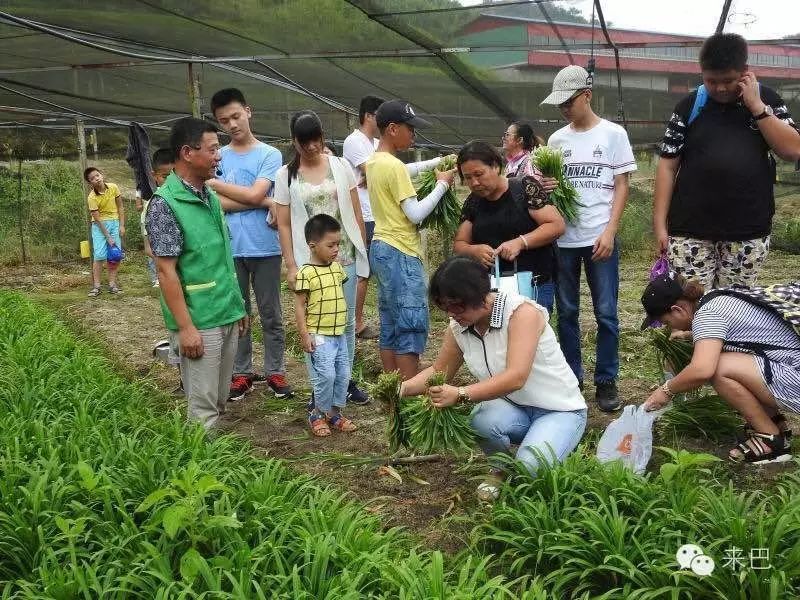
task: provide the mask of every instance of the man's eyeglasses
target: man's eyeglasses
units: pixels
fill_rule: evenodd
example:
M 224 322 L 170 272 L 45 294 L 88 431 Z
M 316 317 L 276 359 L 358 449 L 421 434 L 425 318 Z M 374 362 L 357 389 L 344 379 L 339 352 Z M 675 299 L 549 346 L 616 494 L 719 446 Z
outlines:
M 586 93 L 586 89 L 581 90 L 572 97 L 564 102 L 558 105 L 560 109 L 561 108 L 570 108 L 576 100 L 580 97 Z
M 216 153 L 221 150 L 221 146 L 219 145 L 215 145 L 209 148 L 204 148 L 201 146 L 188 146 L 191 148 L 197 150 L 204 150 L 211 153 Z

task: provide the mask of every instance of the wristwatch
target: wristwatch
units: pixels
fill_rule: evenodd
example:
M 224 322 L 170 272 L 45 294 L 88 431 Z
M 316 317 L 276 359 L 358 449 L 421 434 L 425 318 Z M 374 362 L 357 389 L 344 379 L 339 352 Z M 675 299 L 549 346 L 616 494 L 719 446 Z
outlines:
M 665 381 L 660 388 L 668 397 L 671 400 L 674 396 L 674 392 L 670 389 L 668 381 Z
M 468 402 L 470 401 L 470 397 L 465 386 L 464 388 L 463 386 L 458 388 L 458 394 L 457 398 L 458 402 Z
M 765 107 L 761 113 L 753 117 L 754 121 L 758 121 L 770 116 L 774 115 L 774 109 L 769 105 L 765 103 Z

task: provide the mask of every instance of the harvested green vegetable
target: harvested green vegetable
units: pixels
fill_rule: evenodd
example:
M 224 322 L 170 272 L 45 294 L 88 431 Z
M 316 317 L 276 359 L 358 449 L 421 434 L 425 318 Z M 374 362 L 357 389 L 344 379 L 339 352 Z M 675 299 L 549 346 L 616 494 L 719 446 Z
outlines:
M 564 174 L 564 168 L 563 155 L 560 149 L 556 149 L 548 146 L 541 146 L 534 149 L 531 155 L 531 163 L 546 177 L 553 178 L 558 181 L 558 186 L 550 194 L 550 198 L 566 221 L 573 222 L 577 219 L 578 209 L 581 205 L 578 201 L 578 192 L 570 181 Z
M 742 424 L 742 419 L 723 399 L 716 395 L 706 395 L 698 398 L 676 397 L 670 409 L 664 412 L 656 422 L 657 430 L 663 435 L 674 434 L 708 438 L 718 441 L 732 436 Z
M 387 436 L 392 453 L 404 446 L 409 447 L 409 439 L 408 430 L 401 409 L 400 386 L 402 380 L 398 371 L 380 374 L 371 389 L 371 394 L 386 406 L 388 418 L 387 427 Z
M 451 185 L 433 210 L 420 224 L 420 228 L 432 228 L 437 230 L 448 239 L 454 235 L 460 224 L 461 205 Z M 432 192 L 437 182 L 435 170 L 431 169 L 420 173 L 417 178 L 417 198 L 424 198 Z M 440 163 L 436 170 L 445 171 L 455 168 L 455 157 L 445 157 Z
M 402 418 L 407 427 L 410 444 L 417 452 L 424 454 L 442 452 L 457 454 L 469 452 L 473 446 L 475 434 L 470 424 L 469 414 L 465 412 L 463 407 L 435 408 L 427 396 L 408 398 L 401 408 Z M 428 387 L 443 385 L 446 379 L 442 373 L 436 373 L 428 379 Z
M 672 370 L 676 374 L 684 369 L 690 363 L 693 352 L 693 343 L 687 340 L 675 339 L 670 339 L 670 332 L 666 327 L 652 330 L 651 337 L 659 358 L 659 368 L 666 366 Z

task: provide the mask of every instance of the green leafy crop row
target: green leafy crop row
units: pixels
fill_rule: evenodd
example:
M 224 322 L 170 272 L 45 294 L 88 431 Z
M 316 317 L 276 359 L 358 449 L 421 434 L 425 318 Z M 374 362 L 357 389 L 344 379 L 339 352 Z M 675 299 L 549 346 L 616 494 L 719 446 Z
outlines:
M 522 574 L 533 576 L 550 592 L 552 598 L 599 598 L 635 600 L 677 599 L 762 600 L 800 597 L 800 475 L 796 471 L 783 477 L 766 491 L 737 492 L 732 483 L 720 484 L 709 465 L 718 461 L 717 457 L 662 448 L 669 458 L 657 474 L 639 476 L 617 464 L 604 465 L 578 451 L 559 467 L 541 467 L 536 480 L 521 472 L 517 487 L 509 488 L 494 510 L 492 522 L 476 529 L 478 549 L 490 549 L 500 555 L 496 568 L 511 577 Z M 700 576 L 677 565 L 676 551 L 684 544 L 696 544 L 717 563 L 712 575 Z M 769 559 L 752 563 L 749 554 L 753 549 Z M 729 557 L 738 556 L 740 562 L 725 564 Z
M 467 557 L 455 567 L 446 565 L 441 554 L 417 548 L 397 529 L 382 530 L 379 519 L 333 489 L 322 488 L 308 478 L 294 474 L 278 461 L 256 459 L 240 439 L 224 435 L 208 438 L 200 428 L 186 425 L 180 413 L 161 414 L 154 406 L 152 388 L 124 381 L 98 351 L 77 340 L 52 316 L 16 294 L 0 293 L 0 562 L 1 598 L 145 598 L 298 598 L 302 599 L 411 598 L 463 599 L 512 597 L 509 581 L 488 575 L 489 559 Z

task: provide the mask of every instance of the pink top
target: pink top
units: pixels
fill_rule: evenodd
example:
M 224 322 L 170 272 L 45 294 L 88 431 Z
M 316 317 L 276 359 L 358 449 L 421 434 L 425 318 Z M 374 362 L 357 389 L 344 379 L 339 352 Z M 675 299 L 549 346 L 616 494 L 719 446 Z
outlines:
M 513 157 L 506 157 L 506 175 L 509 177 L 517 177 L 530 176 L 541 182 L 542 178 L 541 172 L 533 166 L 530 159 L 531 157 L 529 152 L 524 151 Z

